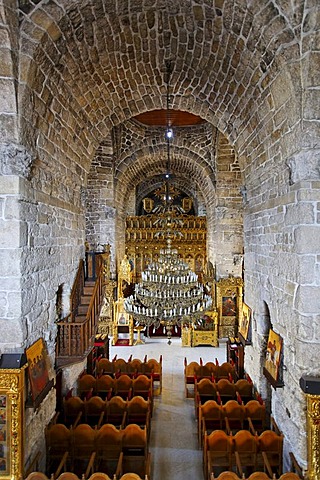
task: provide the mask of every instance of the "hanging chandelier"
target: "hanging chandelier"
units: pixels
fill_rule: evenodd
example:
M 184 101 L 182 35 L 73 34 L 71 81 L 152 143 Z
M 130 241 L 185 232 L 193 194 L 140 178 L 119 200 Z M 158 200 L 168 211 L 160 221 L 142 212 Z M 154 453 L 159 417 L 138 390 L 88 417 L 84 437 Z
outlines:
M 127 313 L 131 315 L 137 324 L 156 329 L 162 324 L 167 335 L 169 344 L 171 344 L 172 329 L 184 325 L 197 324 L 206 312 L 211 307 L 212 299 L 204 290 L 203 286 L 198 280 L 198 276 L 190 269 L 189 265 L 180 258 L 177 250 L 172 248 L 172 240 L 182 236 L 181 229 L 183 222 L 179 215 L 184 212 L 180 205 L 174 204 L 175 195 L 170 195 L 173 189 L 170 183 L 170 168 L 171 162 L 170 153 L 170 143 L 173 137 L 170 119 L 170 94 L 169 90 L 171 70 L 171 65 L 168 61 L 166 65 L 167 101 L 166 136 L 167 156 L 164 189 L 160 189 L 163 193 L 163 202 L 152 211 L 159 216 L 154 225 L 158 230 L 154 237 L 165 238 L 166 248 L 160 250 L 159 258 L 154 262 L 150 263 L 141 275 L 141 282 L 135 285 L 134 294 L 124 299 L 124 307 Z

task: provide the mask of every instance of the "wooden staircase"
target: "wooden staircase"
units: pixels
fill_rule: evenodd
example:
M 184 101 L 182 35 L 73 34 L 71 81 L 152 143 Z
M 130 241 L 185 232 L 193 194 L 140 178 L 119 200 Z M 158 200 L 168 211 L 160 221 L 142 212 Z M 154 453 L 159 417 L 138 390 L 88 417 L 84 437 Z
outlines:
M 102 261 L 97 270 L 97 275 L 95 280 L 89 279 L 85 279 L 84 265 L 83 261 L 80 261 L 79 268 L 71 294 L 70 300 L 71 310 L 70 314 L 58 323 L 57 347 L 56 352 L 56 367 L 60 367 L 85 360 L 88 355 L 93 348 L 98 326 L 98 322 L 103 299 L 103 266 Z

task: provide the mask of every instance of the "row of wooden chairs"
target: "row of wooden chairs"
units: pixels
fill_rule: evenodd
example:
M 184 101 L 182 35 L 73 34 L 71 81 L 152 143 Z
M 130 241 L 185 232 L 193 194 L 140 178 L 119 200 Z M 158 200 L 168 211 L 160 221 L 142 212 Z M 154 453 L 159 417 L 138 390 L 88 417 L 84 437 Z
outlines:
M 51 477 L 47 477 L 44 473 L 36 471 L 37 472 L 31 472 L 24 480 L 55 480 L 53 474 Z M 91 475 L 88 480 L 117 480 L 116 474 L 112 477 L 104 473 L 100 472 L 96 472 Z M 72 472 L 62 472 L 57 478 L 57 480 L 82 480 L 83 476 L 78 476 Z M 119 480 L 149 480 L 148 474 L 143 478 L 138 475 L 134 473 L 124 473 Z
M 232 472 L 223 472 L 216 478 L 212 472 L 210 480 L 270 480 L 270 477 L 264 472 L 257 471 L 253 473 L 248 477 L 243 476 L 239 477 L 236 473 Z M 272 480 L 300 480 L 301 476 L 300 478 L 296 473 L 291 472 L 287 472 L 278 477 L 275 475 L 272 476 Z
M 108 424 L 103 425 L 99 430 L 85 424 L 69 429 L 64 424 L 54 424 L 47 428 L 45 433 L 46 441 L 47 461 L 46 472 L 56 478 L 63 470 L 72 472 L 86 479 L 95 471 L 105 473 L 111 477 L 115 476 L 119 477 L 124 473 L 133 472 L 143 477 L 146 475 L 150 476 L 150 455 L 146 430 L 135 424 L 130 424 L 123 429 L 117 429 L 114 425 Z
M 208 362 L 204 364 L 200 358 L 200 363 L 193 361 L 188 364 L 186 356 L 184 362 L 184 372 L 185 394 L 186 398 L 190 397 L 189 396 L 189 386 L 194 387 L 195 381 L 199 381 L 204 378 L 209 378 L 209 379 L 217 381 L 221 379 L 226 379 L 235 381 L 238 380 L 236 372 L 235 366 L 229 362 L 225 362 L 219 365 L 216 359 L 216 363 L 212 362 Z
M 113 378 L 109 375 L 105 374 L 97 378 L 89 374 L 83 374 L 78 380 L 78 388 L 79 396 L 84 399 L 89 399 L 91 396 L 96 395 L 100 396 L 105 399 L 115 395 L 120 396 L 125 399 L 130 398 L 133 396 L 139 395 L 152 400 L 153 396 L 153 378 L 140 374 L 137 378 L 133 378 L 126 374 L 121 375 L 117 378 Z
M 147 377 L 152 378 L 159 388 L 161 394 L 162 386 L 162 355 L 160 355 L 159 360 L 153 358 L 147 359 L 147 357 L 142 360 L 136 358 L 132 360 L 132 356 L 127 360 L 119 358 L 115 358 L 111 360 L 104 358 L 99 359 L 96 363 L 96 373 L 98 377 L 103 374 L 107 374 L 115 378 L 123 374 L 126 374 L 135 379 L 139 375 L 146 375 Z
M 206 400 L 215 400 L 217 403 L 222 404 L 232 399 L 236 400 L 241 404 L 246 403 L 251 400 L 255 399 L 253 384 L 245 379 L 241 379 L 234 383 L 226 379 L 220 379 L 217 383 L 208 378 L 204 378 L 199 381 L 195 379 L 194 390 L 195 411 L 197 415 L 198 406 L 201 401 L 202 405 Z
M 235 435 L 229 434 L 222 430 L 215 430 L 208 435 L 205 431 L 203 447 L 204 472 L 206 480 L 211 480 L 212 476 L 216 471 L 237 469 L 237 473 L 241 476 L 250 474 L 261 469 L 267 472 L 271 479 L 275 473 L 279 477 L 282 473 L 283 439 L 283 434 L 278 434 L 272 430 L 266 430 L 259 435 L 253 434 L 247 430 L 240 430 Z
M 202 446 L 205 433 L 209 434 L 215 430 L 225 430 L 228 434 L 233 433 L 233 434 L 240 430 L 249 429 L 253 434 L 257 433 L 260 434 L 265 430 L 266 424 L 266 409 L 265 405 L 256 400 L 251 400 L 245 405 L 240 404 L 234 400 L 229 400 L 225 405 L 219 405 L 215 400 L 208 400 L 202 405 L 200 402 L 198 412 L 198 430 L 199 444 Z
M 95 396 L 83 401 L 80 397 L 72 397 L 64 401 L 64 424 L 68 427 L 72 426 L 74 428 L 81 423 L 85 423 L 99 428 L 104 424 L 108 423 L 120 428 L 124 428 L 127 424 L 134 423 L 138 424 L 147 428 L 149 435 L 151 422 L 152 406 L 150 400 L 139 396 L 134 396 L 129 400 L 125 400 L 119 396 L 110 397 L 110 400 L 103 400 L 100 396 Z M 54 420 L 56 423 L 60 416 L 56 416 Z

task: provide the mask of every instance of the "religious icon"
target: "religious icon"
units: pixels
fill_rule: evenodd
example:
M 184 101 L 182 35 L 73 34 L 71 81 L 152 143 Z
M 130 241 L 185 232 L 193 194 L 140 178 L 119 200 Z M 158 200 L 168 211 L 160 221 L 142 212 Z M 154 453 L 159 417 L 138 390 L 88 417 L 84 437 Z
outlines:
M 222 300 L 222 316 L 236 316 L 236 298 L 231 296 L 227 296 L 229 297 L 223 297 Z
M 37 400 L 36 399 L 45 388 L 49 382 L 48 370 L 47 365 L 47 354 L 45 346 L 43 339 L 39 339 L 39 340 L 26 350 L 26 354 L 28 362 L 28 369 L 30 382 L 31 386 L 31 390 L 33 401 Z
M 279 377 L 279 371 L 281 358 L 282 344 L 282 338 L 270 328 L 267 346 L 265 365 L 265 368 L 276 381 Z

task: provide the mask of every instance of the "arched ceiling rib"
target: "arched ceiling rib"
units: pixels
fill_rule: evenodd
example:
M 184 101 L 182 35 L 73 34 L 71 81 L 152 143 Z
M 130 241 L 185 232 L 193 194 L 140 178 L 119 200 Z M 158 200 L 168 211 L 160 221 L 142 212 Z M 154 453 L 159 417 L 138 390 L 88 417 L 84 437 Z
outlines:
M 158 151 L 158 154 L 150 155 L 144 152 L 138 153 L 134 162 L 130 161 L 122 171 L 116 172 L 116 205 L 123 206 L 124 212 L 126 209 L 126 202 L 129 198 L 133 187 L 141 182 L 141 179 L 157 176 L 162 176 L 164 179 L 164 173 L 163 152 Z M 172 163 L 172 169 L 182 182 L 190 183 L 190 190 L 196 191 L 199 198 L 205 199 L 209 197 L 209 192 L 211 192 L 211 197 L 214 189 L 214 185 L 212 179 L 204 167 L 201 168 L 195 158 L 189 158 L 175 150 Z M 206 205 L 206 200 L 203 201 Z

